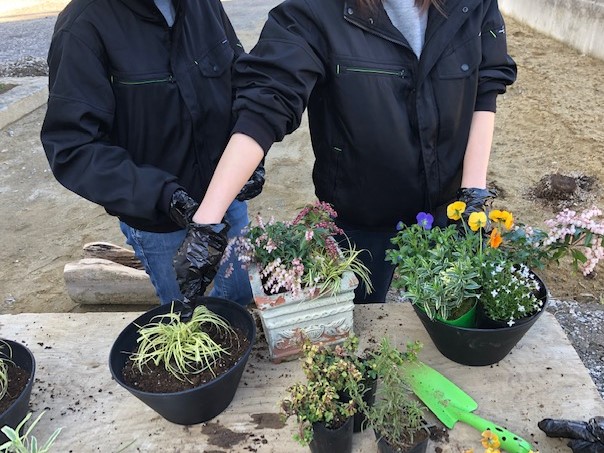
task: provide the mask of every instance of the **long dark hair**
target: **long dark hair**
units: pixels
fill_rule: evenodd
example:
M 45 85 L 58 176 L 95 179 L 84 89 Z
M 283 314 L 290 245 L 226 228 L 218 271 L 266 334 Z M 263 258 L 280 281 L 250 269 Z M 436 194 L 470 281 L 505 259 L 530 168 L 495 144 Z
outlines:
M 425 10 L 427 10 L 432 4 L 438 10 L 442 13 L 444 13 L 443 5 L 446 0 L 415 0 L 415 5 Z M 362 6 L 369 9 L 374 9 L 380 4 L 382 0 L 359 0 Z

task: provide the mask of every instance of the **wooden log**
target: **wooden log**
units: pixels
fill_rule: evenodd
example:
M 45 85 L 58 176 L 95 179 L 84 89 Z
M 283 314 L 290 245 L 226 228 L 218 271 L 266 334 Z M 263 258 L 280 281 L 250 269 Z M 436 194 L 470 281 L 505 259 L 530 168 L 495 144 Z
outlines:
M 140 261 L 135 255 L 133 250 L 128 249 L 108 242 L 92 242 L 84 245 L 83 248 L 83 258 L 97 258 L 104 259 L 136 269 L 144 270 L 144 267 Z
M 139 304 L 150 305 L 159 303 L 155 290 L 146 272 L 105 259 L 95 258 L 85 258 L 75 262 L 67 263 L 64 268 L 64 277 L 68 294 L 75 303 L 82 304 L 132 305 Z

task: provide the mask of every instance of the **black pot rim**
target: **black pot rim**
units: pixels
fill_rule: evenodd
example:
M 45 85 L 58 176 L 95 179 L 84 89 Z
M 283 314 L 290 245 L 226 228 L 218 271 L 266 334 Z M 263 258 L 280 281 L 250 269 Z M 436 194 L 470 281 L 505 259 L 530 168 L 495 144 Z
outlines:
M 114 379 L 131 392 L 142 396 L 173 395 L 184 395 L 195 392 L 202 388 L 217 384 L 227 377 L 228 373 L 224 373 L 217 377 L 207 382 L 195 387 L 175 392 L 164 392 L 160 393 L 143 391 L 131 386 L 123 380 L 122 370 L 115 370 L 111 363 L 111 358 L 116 354 L 129 354 L 133 351 L 117 351 L 116 345 L 119 343 L 118 341 L 125 333 L 131 325 L 136 324 L 141 325 L 140 320 L 163 314 L 170 304 L 163 304 L 144 313 L 134 320 L 129 323 L 122 331 L 115 340 L 110 352 L 110 364 L 109 368 Z M 252 349 L 256 335 L 256 325 L 251 314 L 242 306 L 230 300 L 214 297 L 203 297 L 204 300 L 210 302 L 217 302 L 228 305 L 234 310 L 239 311 L 248 315 L 251 321 L 251 336 L 252 340 L 238 362 L 233 367 L 237 366 L 242 361 L 247 361 Z

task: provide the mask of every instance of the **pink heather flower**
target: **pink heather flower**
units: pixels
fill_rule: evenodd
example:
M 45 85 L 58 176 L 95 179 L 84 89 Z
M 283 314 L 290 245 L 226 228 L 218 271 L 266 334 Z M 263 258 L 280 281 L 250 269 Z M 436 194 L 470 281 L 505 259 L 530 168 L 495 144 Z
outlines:
M 307 241 L 311 241 L 314 235 L 314 234 L 313 230 L 307 230 L 305 233 L 305 240 Z

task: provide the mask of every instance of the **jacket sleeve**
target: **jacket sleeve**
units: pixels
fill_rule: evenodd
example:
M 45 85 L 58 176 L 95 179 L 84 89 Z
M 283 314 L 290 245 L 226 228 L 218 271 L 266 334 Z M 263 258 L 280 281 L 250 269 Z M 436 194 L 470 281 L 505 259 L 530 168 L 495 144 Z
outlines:
M 114 116 L 115 103 L 108 68 L 100 44 L 95 44 L 94 39 L 87 36 L 83 38 L 67 30 L 55 32 L 48 55 L 49 73 L 49 95 L 47 111 L 41 131 L 41 140 L 53 173 L 57 180 L 68 189 L 85 198 L 102 206 L 113 215 L 123 215 L 155 221 L 162 211 L 168 212 L 170 196 L 179 186 L 176 182 L 176 177 L 155 167 L 135 164 L 126 149 L 111 144 L 110 137 Z
M 244 133 L 257 141 L 266 153 L 273 143 L 281 140 L 299 126 L 310 95 L 317 81 L 325 76 L 325 68 L 320 57 L 320 42 L 322 34 L 309 8 L 303 0 L 287 0 L 272 10 L 256 45 L 249 54 L 240 56 L 235 66 L 235 80 L 237 91 L 234 108 L 237 119 L 233 132 Z
M 481 31 L 482 53 L 482 60 L 479 71 L 478 90 L 475 111 L 496 111 L 496 96 L 506 91 L 507 86 L 512 84 L 516 80 L 517 68 L 515 63 L 508 53 L 507 48 L 506 30 L 504 20 L 499 10 L 497 0 L 491 0 L 485 15 Z

